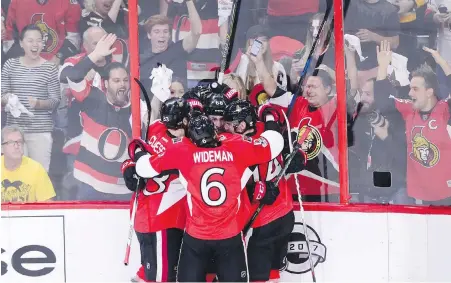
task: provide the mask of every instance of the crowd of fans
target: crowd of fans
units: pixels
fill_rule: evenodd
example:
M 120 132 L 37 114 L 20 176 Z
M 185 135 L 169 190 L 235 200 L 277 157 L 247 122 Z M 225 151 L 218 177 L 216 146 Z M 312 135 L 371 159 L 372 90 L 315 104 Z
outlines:
M 334 45 L 332 0 L 247 0 L 242 2 L 230 63 L 223 82 L 238 92 L 240 99 L 255 99 L 257 103 L 267 100 L 285 107 L 286 93 L 297 93 L 305 98 L 310 108 L 318 110 L 324 123 L 319 136 L 310 135 L 301 145 L 312 164 L 291 180 L 291 186 L 299 185 L 305 201 L 337 202 L 339 193 L 338 166 L 338 129 L 336 115 L 335 48 L 342 49 L 345 56 L 348 112 L 348 155 L 351 201 L 369 203 L 451 205 L 451 51 L 451 0 L 360 0 L 344 1 L 344 29 L 345 47 Z M 128 4 L 126 0 L 2 0 L 2 63 L 1 86 L 2 118 L 2 202 L 27 202 L 51 200 L 127 200 L 132 196 L 121 181 L 120 163 L 127 157 L 126 145 L 131 135 L 131 125 L 129 96 Z M 228 17 L 223 14 L 231 6 L 232 0 L 140 0 L 139 6 L 140 79 L 151 96 L 151 121 L 158 119 L 162 97 L 152 93 L 152 70 L 161 62 L 172 71 L 171 95 L 180 97 L 192 87 L 213 82 L 229 29 Z M 262 44 L 255 54 L 251 54 L 256 40 Z M 223 127 L 224 121 L 218 116 L 214 124 Z M 299 125 L 290 125 L 300 133 L 302 119 Z

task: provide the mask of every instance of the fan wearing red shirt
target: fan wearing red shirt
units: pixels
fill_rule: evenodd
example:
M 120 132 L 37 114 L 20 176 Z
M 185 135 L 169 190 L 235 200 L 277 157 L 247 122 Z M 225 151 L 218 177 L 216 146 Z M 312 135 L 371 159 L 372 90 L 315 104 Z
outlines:
M 252 165 L 267 162 L 279 155 L 283 147 L 283 137 L 275 130 L 266 130 L 259 139 L 246 138 L 236 135 L 222 141 L 218 139 L 213 123 L 203 114 L 190 120 L 188 127 L 188 133 L 189 139 L 185 138 L 174 140 L 172 145 L 167 147 L 164 153 L 152 156 L 148 153 L 138 152 L 135 157 L 136 163 L 136 172 L 140 177 L 149 178 L 156 176 L 165 171 L 175 169 L 179 170 L 179 179 L 187 190 L 187 199 L 188 207 L 187 222 L 180 255 L 177 278 L 178 282 L 201 282 L 205 280 L 207 266 L 213 257 L 219 282 L 248 282 L 248 274 L 242 233 L 243 225 L 242 219 L 245 207 L 241 205 L 240 197 L 246 181 L 252 172 L 247 168 Z M 275 193 L 268 191 L 257 192 L 261 200 L 273 197 Z
M 397 111 L 402 115 L 406 125 L 407 157 L 407 192 L 409 196 L 426 205 L 451 205 L 451 170 L 449 165 L 451 158 L 451 100 L 439 100 L 437 93 L 438 86 L 436 75 L 429 65 L 422 65 L 411 73 L 409 99 L 399 99 L 395 97 L 396 91 L 387 78 L 387 68 L 391 62 L 391 53 L 390 43 L 383 41 L 377 49 L 378 73 L 375 88 L 376 93 L 375 102 L 378 109 Z
M 151 179 L 148 179 L 146 183 L 142 180 L 142 191 L 138 197 L 138 205 L 135 220 L 135 229 L 141 250 L 141 267 L 137 274 L 140 279 L 144 279 L 148 282 L 175 282 L 181 243 L 186 220 L 186 192 L 179 180 L 177 172 L 169 171 Z M 148 137 L 146 149 L 152 155 L 162 154 L 171 143 L 173 139 L 177 139 L 184 136 L 191 108 L 185 100 L 178 98 L 170 98 L 161 105 L 161 120 L 154 121 L 148 128 Z M 122 170 L 128 189 L 136 192 L 137 185 L 135 163 L 130 159 L 123 163 Z M 135 196 L 131 200 L 132 204 Z
M 277 188 L 280 193 L 274 203 L 266 203 L 252 226 L 252 230 L 247 249 L 250 281 L 266 281 L 279 278 L 279 270 L 284 266 L 283 261 L 287 253 L 287 247 L 290 235 L 294 226 L 294 217 L 291 190 L 290 192 L 286 181 L 283 177 L 279 183 Z M 224 117 L 225 119 L 225 128 L 227 132 L 240 134 L 255 139 L 259 138 L 264 131 L 266 122 L 260 122 L 268 119 L 268 123 L 275 123 L 271 120 L 279 121 L 283 114 L 268 104 L 263 105 L 258 113 L 261 121 L 257 121 L 257 114 L 252 104 L 244 100 L 239 100 L 227 106 Z M 247 191 L 251 199 L 255 193 L 252 191 L 256 184 L 260 184 L 271 185 L 273 181 L 280 172 L 284 164 L 282 153 L 270 161 L 251 167 L 252 173 L 251 177 L 246 186 L 252 189 Z M 256 210 L 259 204 L 254 202 L 252 211 Z
M 74 0 L 12 0 L 8 9 L 6 23 L 6 39 L 10 48 L 16 39 L 14 36 L 16 30 L 20 33 L 26 25 L 33 24 L 39 27 L 44 37 L 44 45 L 41 56 L 47 60 L 57 61 L 65 59 L 78 53 L 80 42 L 80 35 L 78 26 L 81 14 L 81 9 L 78 1 Z

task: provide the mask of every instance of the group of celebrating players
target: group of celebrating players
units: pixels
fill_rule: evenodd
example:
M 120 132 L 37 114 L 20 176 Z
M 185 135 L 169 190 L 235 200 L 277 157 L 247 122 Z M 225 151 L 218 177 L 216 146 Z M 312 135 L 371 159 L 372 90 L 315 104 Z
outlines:
M 161 118 L 148 125 L 148 140 L 136 139 L 130 142 L 128 150 L 130 158 L 122 164 L 122 170 L 127 187 L 138 195 L 135 228 L 141 251 L 141 267 L 136 277 L 137 282 L 205 282 L 214 278 L 222 282 L 249 282 L 275 280 L 279 279 L 279 270 L 283 268 L 289 239 L 294 223 L 292 196 L 284 178 L 276 180 L 284 165 L 284 157 L 291 153 L 282 133 L 286 127 L 282 110 L 272 104 L 254 105 L 248 101 L 238 99 L 236 91 L 218 83 L 214 82 L 206 86 L 198 86 L 191 89 L 181 98 L 170 98 L 162 104 L 160 112 Z M 260 203 L 264 205 L 247 236 L 243 234 L 243 230 Z M 306 155 L 301 151 L 296 153 L 296 167 L 289 171 L 300 171 Z

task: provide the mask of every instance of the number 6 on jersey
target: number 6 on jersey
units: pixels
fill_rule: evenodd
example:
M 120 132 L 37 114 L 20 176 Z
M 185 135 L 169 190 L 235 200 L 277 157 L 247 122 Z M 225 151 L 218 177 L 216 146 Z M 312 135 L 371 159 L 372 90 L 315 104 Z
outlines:
M 222 205 L 225 201 L 227 196 L 227 191 L 223 183 L 216 181 L 208 182 L 209 178 L 213 175 L 218 174 L 223 176 L 225 171 L 223 168 L 210 168 L 204 172 L 201 178 L 201 195 L 203 200 L 207 205 L 212 206 L 218 206 Z M 216 188 L 219 192 L 219 198 L 216 200 L 212 200 L 210 196 L 210 192 L 212 188 Z

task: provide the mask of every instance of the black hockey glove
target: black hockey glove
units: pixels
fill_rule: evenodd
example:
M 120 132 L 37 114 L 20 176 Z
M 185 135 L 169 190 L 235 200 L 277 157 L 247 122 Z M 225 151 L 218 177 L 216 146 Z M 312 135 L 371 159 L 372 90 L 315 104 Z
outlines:
M 191 107 L 191 113 L 190 113 L 192 118 L 196 117 L 203 114 L 204 110 L 204 108 L 200 100 L 196 99 L 186 99 L 186 100 Z
M 131 191 L 136 191 L 137 189 L 141 190 L 145 187 L 145 183 L 144 179 L 137 176 L 135 166 L 137 164 L 130 159 L 127 159 L 122 163 L 121 170 L 127 188 Z M 139 181 L 139 189 L 138 186 L 138 179 Z
M 255 185 L 254 191 L 253 198 L 254 201 L 258 201 L 263 204 L 267 205 L 271 205 L 276 201 L 277 197 L 280 193 L 278 186 L 277 187 L 273 181 L 258 181 Z
M 210 86 L 211 91 L 214 93 L 216 93 L 223 94 L 225 99 L 227 103 L 228 104 L 238 99 L 238 91 L 236 90 L 231 88 L 225 84 L 220 84 L 216 82 L 213 82 Z
M 300 149 L 295 153 L 295 154 L 293 158 L 288 166 L 286 172 L 284 173 L 289 174 L 298 173 L 306 168 L 307 156 L 305 152 Z M 289 154 L 286 154 L 284 158 L 285 164 L 286 164 Z

